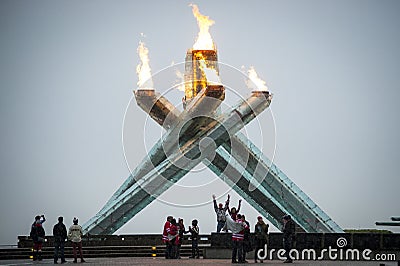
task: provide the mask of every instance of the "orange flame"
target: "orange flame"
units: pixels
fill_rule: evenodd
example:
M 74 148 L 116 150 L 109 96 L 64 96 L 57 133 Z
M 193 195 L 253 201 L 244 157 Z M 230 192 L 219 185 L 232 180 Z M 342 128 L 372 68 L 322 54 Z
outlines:
M 195 43 L 193 46 L 194 51 L 195 50 L 214 50 L 215 46 L 211 36 L 209 32 L 209 27 L 212 26 L 215 22 L 207 16 L 201 14 L 197 5 L 193 4 L 191 4 L 193 15 L 196 17 L 199 28 L 199 32 Z
M 149 51 L 148 49 L 143 42 L 140 41 L 137 49 L 141 62 L 137 65 L 136 70 L 136 71 L 138 75 L 138 80 L 137 84 L 140 89 L 153 89 L 153 82 L 151 74 L 151 69 L 149 63 L 149 59 L 148 55 Z
M 263 91 L 268 91 L 268 87 L 266 86 L 266 82 L 260 78 L 259 78 L 254 66 L 250 66 L 249 70 L 248 71 L 248 80 L 246 81 L 246 85 L 250 88 L 254 90 Z
M 218 73 L 215 68 L 212 67 L 207 65 L 204 55 L 199 50 L 196 54 L 196 57 L 199 63 L 199 66 L 204 78 L 200 78 L 202 79 L 198 81 L 203 84 L 203 87 L 206 87 L 208 85 L 220 85 L 222 84 Z

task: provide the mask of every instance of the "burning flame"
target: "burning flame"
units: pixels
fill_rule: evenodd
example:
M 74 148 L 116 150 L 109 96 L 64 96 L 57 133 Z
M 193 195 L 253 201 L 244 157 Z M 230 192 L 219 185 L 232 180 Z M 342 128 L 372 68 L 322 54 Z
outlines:
M 200 80 L 200 82 L 204 83 L 204 87 L 206 87 L 207 83 L 209 85 L 222 85 L 221 80 L 217 71 L 212 66 L 208 66 L 205 59 L 204 55 L 200 51 L 196 53 L 196 58 L 198 59 L 200 70 L 201 70 L 203 74 L 205 79 Z
M 141 62 L 137 65 L 136 70 L 136 71 L 138 75 L 138 80 L 137 84 L 140 89 L 153 89 L 153 82 L 151 74 L 151 69 L 149 64 L 148 49 L 143 42 L 140 41 L 137 49 Z
M 195 43 L 193 46 L 194 51 L 195 50 L 214 50 L 215 48 L 214 43 L 211 36 L 209 32 L 209 27 L 216 23 L 207 16 L 201 14 L 197 5 L 193 4 L 191 4 L 193 15 L 196 17 L 199 28 L 199 32 Z
M 258 77 L 258 75 L 254 67 L 255 66 L 250 66 L 249 70 L 248 71 L 248 78 L 246 81 L 246 85 L 251 89 L 261 91 L 268 91 L 268 87 L 266 86 L 266 82 Z

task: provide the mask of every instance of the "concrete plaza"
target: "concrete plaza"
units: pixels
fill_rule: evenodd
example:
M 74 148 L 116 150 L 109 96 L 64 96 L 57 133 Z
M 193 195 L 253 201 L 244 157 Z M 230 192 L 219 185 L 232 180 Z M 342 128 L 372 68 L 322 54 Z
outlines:
M 242 264 L 232 264 L 230 260 L 218 259 L 191 259 L 185 258 L 178 260 L 168 260 L 159 257 L 155 258 L 126 257 L 122 258 L 92 258 L 86 259 L 86 263 L 82 263 L 74 264 L 69 260 L 67 264 L 80 265 L 88 264 L 93 265 L 138 265 L 142 266 L 163 265 L 178 265 L 182 266 L 187 265 L 189 266 L 200 265 L 242 265 L 255 264 L 253 260 L 248 260 L 250 263 Z M 397 266 L 399 262 L 387 262 L 367 261 L 369 262 L 361 261 L 296 261 L 293 263 L 287 265 L 313 265 L 317 266 L 328 265 L 342 266 L 365 265 L 373 266 L 378 265 Z M 53 260 L 47 259 L 40 262 L 35 262 L 28 260 L 8 260 L 0 261 L 0 265 L 14 266 L 31 265 L 53 264 Z M 257 263 L 257 265 L 286 265 L 281 261 L 275 260 L 271 261 L 269 260 L 262 263 Z

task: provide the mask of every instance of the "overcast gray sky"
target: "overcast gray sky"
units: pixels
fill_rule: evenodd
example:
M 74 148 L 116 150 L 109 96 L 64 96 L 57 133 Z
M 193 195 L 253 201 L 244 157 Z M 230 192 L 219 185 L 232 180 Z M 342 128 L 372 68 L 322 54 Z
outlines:
M 144 40 L 150 51 L 150 63 L 154 73 L 170 65 L 171 61 L 183 62 L 186 51 L 194 43 L 198 28 L 187 1 L 4 1 L 0 2 L 0 90 L 1 159 L 0 174 L 1 229 L 0 244 L 15 244 L 17 235 L 27 235 L 34 215 L 44 213 L 48 220 L 44 227 L 49 234 L 59 215 L 63 215 L 68 226 L 76 215 L 82 224 L 95 214 L 129 175 L 122 148 L 123 119 L 137 81 L 135 70 L 139 60 L 136 51 L 139 40 Z M 400 157 L 399 126 L 400 70 L 399 1 L 196 1 L 202 13 L 215 20 L 211 33 L 218 47 L 219 60 L 236 68 L 254 66 L 274 94 L 270 110 L 260 116 L 261 133 L 255 122 L 249 126 L 249 137 L 266 150 L 273 140 L 269 133 L 272 110 L 275 121 L 276 152 L 274 162 L 328 214 L 343 228 L 376 228 L 374 223 L 400 214 L 398 165 Z M 209 233 L 217 227 L 211 204 L 195 208 L 172 207 L 156 200 L 116 233 L 160 233 L 166 215 L 172 214 L 185 220 L 198 219 L 202 233 Z M 129 158 L 130 164 L 138 164 L 146 154 L 145 146 L 154 143 L 158 136 L 149 134 L 144 143 L 146 114 L 133 101 L 128 109 L 129 123 L 136 125 L 136 130 L 131 130 L 135 154 Z M 175 188 L 165 194 L 164 198 L 173 198 L 177 204 L 184 204 L 191 197 Z M 199 171 L 184 178 L 180 184 L 194 184 L 203 177 L 214 176 L 209 170 Z M 243 210 L 253 225 L 257 213 L 245 202 Z M 175 91 L 167 96 L 171 101 L 178 102 L 183 93 Z M 202 203 L 211 199 L 211 191 L 197 196 Z M 225 192 L 228 188 L 221 182 L 215 185 L 216 193 Z M 240 196 L 231 191 L 235 205 Z M 168 88 L 156 88 L 162 93 Z M 151 120 L 149 127 L 157 128 Z

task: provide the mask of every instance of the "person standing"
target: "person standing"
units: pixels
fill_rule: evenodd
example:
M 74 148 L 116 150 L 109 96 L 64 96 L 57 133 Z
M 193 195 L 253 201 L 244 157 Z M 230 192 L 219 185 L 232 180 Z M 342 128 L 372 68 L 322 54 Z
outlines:
M 241 200 L 240 198 L 237 210 L 235 207 L 231 207 L 233 208 L 229 209 L 229 197 L 228 199 L 228 210 L 229 214 L 234 221 L 238 220 L 237 219 L 237 214 L 239 213 L 241 206 Z
M 267 244 L 268 231 L 269 225 L 264 223 L 263 218 L 260 216 L 258 216 L 257 219 L 258 220 L 255 226 L 254 233 L 255 231 L 255 246 L 256 246 L 255 250 L 255 254 L 254 259 L 256 264 L 257 263 L 258 255 L 259 250 L 263 250 L 265 246 L 265 244 Z M 260 260 L 261 264 L 263 261 L 264 260 Z
M 183 219 L 179 217 L 178 222 L 179 239 L 177 253 L 177 258 L 180 259 L 180 250 L 183 242 L 184 234 L 188 233 L 188 231 L 186 231 Z
M 67 237 L 67 231 L 66 227 L 63 223 L 63 217 L 61 216 L 59 217 L 58 218 L 58 223 L 53 227 L 54 245 L 55 250 L 54 251 L 54 264 L 57 264 L 58 258 L 60 254 L 61 264 L 66 263 L 64 252 L 65 240 Z
M 295 231 L 295 225 L 290 215 L 285 215 L 283 218 L 283 230 L 282 228 L 283 236 L 283 246 L 285 250 L 285 253 L 286 259 L 283 263 L 292 263 L 292 260 L 290 256 L 290 250 L 292 249 L 292 245 Z
M 245 226 L 244 230 L 243 249 L 243 257 L 242 262 L 247 263 L 248 263 L 246 260 L 246 253 L 247 253 L 253 250 L 252 241 L 251 243 L 250 234 L 250 226 L 249 222 L 245 219 L 245 215 L 243 213 L 241 216 L 241 220 L 242 222 Z
M 31 227 L 30 236 L 32 239 L 34 244 L 33 249 L 33 253 L 32 255 L 33 261 L 39 260 L 40 262 L 42 259 L 42 247 L 43 243 L 45 240 L 45 231 L 42 225 L 46 220 L 44 215 L 39 216 L 39 215 L 35 217 L 35 220 Z
M 237 213 L 237 220 L 233 223 L 237 223 L 234 230 L 232 230 L 232 263 L 244 263 L 243 250 L 244 230 L 245 230 L 246 224 L 242 222 L 241 215 Z M 238 261 L 235 259 L 238 258 Z
M 195 258 L 199 259 L 200 258 L 198 245 L 199 235 L 199 231 L 198 222 L 195 218 L 192 222 L 192 227 L 189 226 L 189 232 L 191 233 L 192 249 L 192 256 L 188 257 L 191 258 Z
M 216 196 L 214 195 L 212 195 L 213 199 L 213 203 L 215 212 L 217 216 L 217 233 L 219 233 L 225 225 L 226 219 L 226 211 L 228 210 L 229 200 L 230 196 L 228 194 L 228 198 L 226 202 L 224 207 L 222 203 L 217 204 L 219 205 L 218 206 L 217 208 Z
M 178 253 L 179 234 L 178 226 L 177 225 L 176 220 L 174 217 L 171 221 L 170 231 L 168 236 L 170 245 L 171 245 L 171 250 L 170 259 L 177 259 Z
M 171 222 L 173 218 L 172 216 L 168 216 L 163 228 L 163 233 L 162 238 L 163 244 L 164 242 L 166 246 L 165 253 L 165 257 L 166 259 L 170 259 L 171 257 L 172 246 L 170 244 L 169 238 L 168 236 L 170 232 L 171 228 Z
M 73 225 L 70 226 L 68 234 L 68 238 L 72 243 L 74 260 L 73 263 L 77 263 L 77 248 L 80 256 L 81 262 L 86 262 L 83 258 L 82 247 L 82 239 L 83 233 L 82 228 L 78 223 L 78 219 L 74 217 L 73 221 Z

